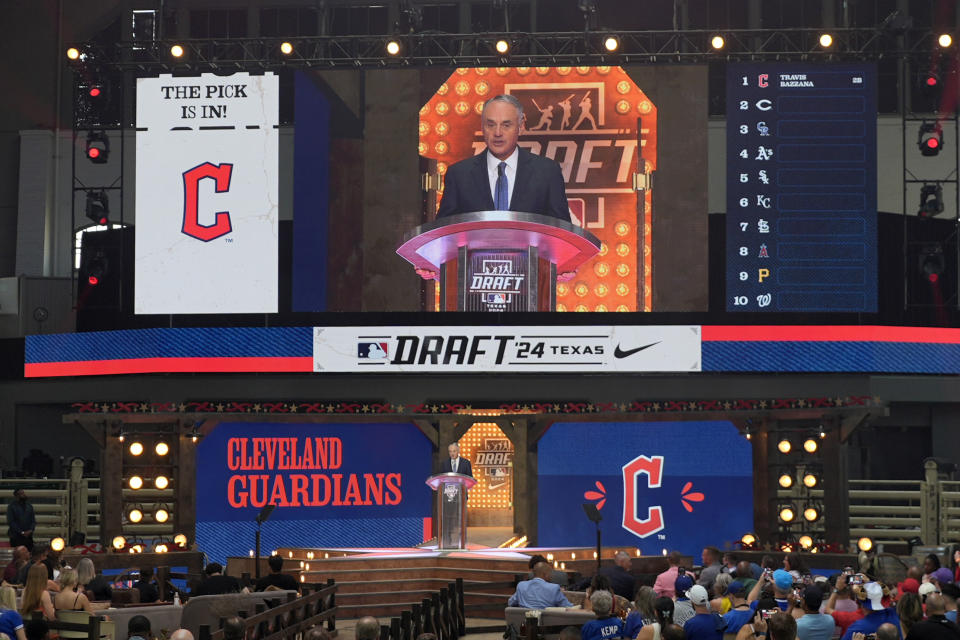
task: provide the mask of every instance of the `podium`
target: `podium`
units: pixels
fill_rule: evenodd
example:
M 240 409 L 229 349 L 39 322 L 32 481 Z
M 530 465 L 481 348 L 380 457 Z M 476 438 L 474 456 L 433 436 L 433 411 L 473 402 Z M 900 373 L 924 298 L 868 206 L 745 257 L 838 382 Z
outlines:
M 425 483 L 436 492 L 437 512 L 438 549 L 466 549 L 467 522 L 466 518 L 467 496 L 466 492 L 478 482 L 473 477 L 453 472 L 443 472 L 429 477 Z
M 599 252 L 601 244 L 596 236 L 570 222 L 538 214 L 507 211 L 479 211 L 448 216 L 420 226 L 405 235 L 397 253 L 417 268 L 435 273 L 440 286 L 440 309 L 447 311 L 554 311 L 556 307 L 556 285 L 558 274 L 571 273 Z

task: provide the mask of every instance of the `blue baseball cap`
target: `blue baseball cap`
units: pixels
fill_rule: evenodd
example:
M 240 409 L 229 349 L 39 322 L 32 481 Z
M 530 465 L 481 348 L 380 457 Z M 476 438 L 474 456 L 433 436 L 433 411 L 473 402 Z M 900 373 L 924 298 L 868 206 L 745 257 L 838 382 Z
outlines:
M 674 583 L 675 591 L 678 595 L 683 594 L 692 588 L 694 584 L 693 578 L 688 575 L 682 575 L 677 577 Z
M 782 591 L 790 590 L 794 582 L 792 574 L 782 569 L 778 569 L 773 572 L 773 580 L 776 587 Z
M 745 588 L 744 584 L 741 581 L 735 580 L 729 584 L 725 594 L 734 595 L 741 594 L 744 592 Z

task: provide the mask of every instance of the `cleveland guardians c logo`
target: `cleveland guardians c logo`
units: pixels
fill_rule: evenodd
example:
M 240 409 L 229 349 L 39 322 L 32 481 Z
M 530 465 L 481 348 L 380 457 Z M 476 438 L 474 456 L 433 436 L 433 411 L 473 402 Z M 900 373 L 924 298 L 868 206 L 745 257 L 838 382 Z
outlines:
M 183 173 L 184 193 L 184 205 L 182 233 L 206 242 L 216 239 L 230 233 L 232 229 L 229 212 L 223 211 L 215 213 L 215 223 L 211 225 L 203 225 L 199 224 L 198 199 L 198 189 L 200 180 L 207 178 L 215 180 L 215 193 L 223 193 L 229 191 L 233 165 L 226 163 L 219 165 L 206 162 Z
M 662 506 L 648 507 L 646 518 L 639 518 L 639 508 L 637 504 L 636 483 L 640 474 L 647 474 L 647 488 L 660 488 L 662 480 L 664 457 L 660 456 L 649 457 L 641 455 L 635 458 L 630 462 L 623 466 L 624 494 L 623 520 L 622 524 L 623 528 L 642 538 L 646 537 L 663 529 L 664 525 Z

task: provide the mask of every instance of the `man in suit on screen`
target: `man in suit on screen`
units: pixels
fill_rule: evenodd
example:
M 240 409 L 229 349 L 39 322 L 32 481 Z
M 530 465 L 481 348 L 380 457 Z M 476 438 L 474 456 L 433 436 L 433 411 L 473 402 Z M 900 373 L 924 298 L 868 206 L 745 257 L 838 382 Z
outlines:
M 471 462 L 464 458 L 460 457 L 460 449 L 458 443 L 453 443 L 448 446 L 449 458 L 445 459 L 441 464 L 441 473 L 446 472 L 452 472 L 473 477 Z
M 519 134 L 523 131 L 525 120 L 521 103 L 513 95 L 498 95 L 485 103 L 481 116 L 481 131 L 488 149 L 475 156 L 461 161 L 449 167 L 444 178 L 444 194 L 437 214 L 437 218 L 474 211 L 504 210 L 542 214 L 566 221 L 571 221 L 561 168 L 556 162 L 518 147 Z

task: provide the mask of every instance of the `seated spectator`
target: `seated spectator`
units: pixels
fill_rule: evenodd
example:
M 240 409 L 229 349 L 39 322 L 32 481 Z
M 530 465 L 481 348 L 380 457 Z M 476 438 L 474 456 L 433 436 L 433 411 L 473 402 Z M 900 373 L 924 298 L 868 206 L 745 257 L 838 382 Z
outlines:
M 682 574 L 676 579 L 674 587 L 675 593 L 675 605 L 673 617 L 673 622 L 678 625 L 682 626 L 691 618 L 696 614 L 686 594 L 694 585 L 693 577 L 689 574 Z
M 669 568 L 658 575 L 653 588 L 658 596 L 673 598 L 675 597 L 674 584 L 677 578 L 679 567 L 682 562 L 682 554 L 678 551 L 672 551 L 667 557 Z
M 6 567 L 3 574 L 3 581 L 11 584 L 15 583 L 18 572 L 30 560 L 30 553 L 26 546 L 21 545 L 15 548 L 12 560 Z
M 907 639 L 912 640 L 957 640 L 960 636 L 960 628 L 954 623 L 949 621 L 945 616 L 945 608 L 944 597 L 940 594 L 931 594 L 927 599 L 926 605 L 927 619 L 916 623 L 911 627 Z
M 380 624 L 376 617 L 366 616 L 359 619 L 355 628 L 355 636 L 356 640 L 378 640 L 380 636 Z
M 801 605 L 802 616 L 797 619 L 797 640 L 831 640 L 836 627 L 833 619 L 830 615 L 820 613 L 823 597 L 823 593 L 817 585 L 809 585 L 804 589 Z
M 206 578 L 193 591 L 191 595 L 195 596 L 204 595 L 213 595 L 231 593 L 238 593 L 242 590 L 239 581 L 235 577 L 223 575 L 223 567 L 218 563 L 214 562 L 207 565 L 204 570 Z
M 562 592 L 561 587 L 547 581 L 552 568 L 544 561 L 534 566 L 534 579 L 520 582 L 517 586 L 516 592 L 508 599 L 508 606 L 523 607 L 533 609 L 544 609 L 548 607 L 571 607 L 572 605 Z
M 45 640 L 48 638 L 49 630 L 48 624 L 43 620 L 35 620 L 31 619 L 26 621 L 24 625 L 24 629 L 26 640 Z
M 45 560 L 48 550 L 47 545 L 41 544 L 36 544 L 33 549 L 29 561 L 22 565 L 18 571 L 15 580 L 15 584 L 22 585 L 26 585 L 27 573 L 34 564 L 41 563 Z
M 159 592 L 154 577 L 154 570 L 151 568 L 147 569 L 141 568 L 139 571 L 139 578 L 133 585 L 140 593 L 140 603 L 153 603 L 159 601 Z
M 643 586 L 638 589 L 634 602 L 634 608 L 627 616 L 624 622 L 624 629 L 625 637 L 630 638 L 635 638 L 642 627 L 653 623 L 656 619 L 654 608 L 654 604 L 656 595 L 652 588 L 647 586 Z
M 633 599 L 636 591 L 636 578 L 632 572 L 632 562 L 629 554 L 621 550 L 616 552 L 613 565 L 600 568 L 597 575 L 603 575 L 609 579 L 613 593 L 627 599 L 628 601 Z
M 667 597 L 659 597 L 654 602 L 654 608 L 655 620 L 649 624 L 645 623 L 636 637 L 637 640 L 660 640 L 663 636 L 663 630 L 672 624 L 674 612 L 674 603 L 672 599 Z
M 283 590 L 300 591 L 300 584 L 292 575 L 282 573 L 283 563 L 283 558 L 279 554 L 268 557 L 268 562 L 271 572 L 270 574 L 261 578 L 256 582 L 255 591 L 264 591 L 270 586 Z
M 591 607 L 596 616 L 596 620 L 590 620 L 581 627 L 581 640 L 609 640 L 623 637 L 623 623 L 621 619 L 612 614 L 613 608 L 613 595 L 607 590 L 597 590 L 590 597 Z
M 684 630 L 689 640 L 722 640 L 726 625 L 722 617 L 710 612 L 709 597 L 707 589 L 698 584 L 693 587 L 686 593 L 694 609 L 695 615 L 684 624 Z
M 169 640 L 194 640 L 194 636 L 189 630 L 182 628 L 176 630 L 170 635 Z M 305 634 L 305 640 L 332 640 L 329 638 L 315 638 L 307 637 L 312 629 Z
M 726 624 L 725 634 L 735 634 L 754 617 L 758 601 L 751 603 L 747 603 L 745 596 L 746 594 L 744 584 L 739 580 L 732 581 L 727 589 L 727 594 L 731 602 L 731 609 L 724 616 L 724 620 Z
M 20 613 L 25 618 L 30 618 L 34 612 L 41 612 L 46 620 L 55 620 L 55 611 L 50 594 L 47 588 L 47 567 L 41 563 L 35 563 L 30 569 L 27 574 L 26 582 L 21 599 Z
M 79 586 L 78 590 L 91 591 L 94 601 L 109 601 L 112 597 L 112 587 L 110 581 L 102 574 L 96 574 L 93 562 L 90 558 L 82 558 L 77 565 L 77 573 Z
M 16 590 L 10 586 L 2 586 L 0 589 L 0 633 L 4 634 L 13 640 L 25 640 L 25 635 L 23 618 L 16 610 Z
M 58 610 L 64 610 L 77 611 L 82 610 L 93 615 L 94 611 L 85 594 L 78 589 L 78 575 L 76 570 L 70 569 L 64 569 L 60 574 L 59 578 L 61 590 L 53 599 L 54 608 Z
M 241 640 L 244 636 L 244 622 L 238 616 L 233 616 L 225 619 L 222 627 L 224 640 Z
M 922 603 L 918 594 L 907 592 L 897 602 L 896 609 L 900 622 L 901 635 L 905 638 L 908 634 L 913 625 L 925 618 Z
M 629 600 L 624 599 L 627 603 L 624 608 L 617 608 L 618 597 L 614 592 L 610 581 L 608 577 L 599 573 L 594 575 L 585 593 L 585 597 L 580 607 L 586 611 L 591 611 L 592 607 L 589 597 L 595 592 L 599 590 L 604 590 L 610 592 L 614 599 L 614 613 L 624 618 L 625 614 L 625 607 L 629 607 Z
M 860 587 L 854 587 L 854 593 L 864 611 L 864 617 L 851 624 L 843 635 L 841 640 L 852 640 L 853 633 L 862 633 L 866 635 L 874 634 L 883 623 L 890 623 L 895 626 L 899 638 L 900 630 L 900 622 L 895 610 L 883 606 L 883 589 L 879 582 L 870 582 Z
M 150 621 L 146 616 L 140 615 L 135 615 L 128 620 L 127 631 L 128 640 L 152 640 L 152 633 Z
M 569 584 L 569 575 L 565 572 L 554 568 L 551 572 L 548 582 L 560 585 L 562 587 L 567 587 Z M 542 555 L 538 554 L 531 557 L 528 563 L 529 574 L 528 575 L 528 579 L 533 578 L 533 567 L 540 562 L 546 563 L 549 561 Z

